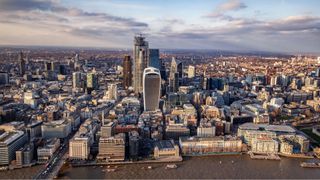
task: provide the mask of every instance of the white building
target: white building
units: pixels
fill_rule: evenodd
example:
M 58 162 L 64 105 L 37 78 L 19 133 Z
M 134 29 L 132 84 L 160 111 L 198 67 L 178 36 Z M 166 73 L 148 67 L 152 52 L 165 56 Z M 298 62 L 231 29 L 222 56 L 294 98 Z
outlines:
M 195 67 L 190 65 L 188 68 L 188 78 L 192 78 L 195 77 Z
M 90 153 L 89 138 L 87 137 L 77 137 L 69 141 L 69 155 L 70 159 L 77 159 L 84 160 L 88 159 Z

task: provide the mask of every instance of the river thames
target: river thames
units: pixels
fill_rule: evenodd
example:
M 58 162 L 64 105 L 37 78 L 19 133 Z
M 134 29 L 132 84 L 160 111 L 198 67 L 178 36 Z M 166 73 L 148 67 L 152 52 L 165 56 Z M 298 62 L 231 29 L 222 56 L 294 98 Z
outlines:
M 59 178 L 66 179 L 126 179 L 130 178 L 147 179 L 175 179 L 179 178 L 186 179 L 220 178 L 245 179 L 275 179 L 273 178 L 282 179 L 320 179 L 320 168 L 315 169 L 309 168 L 304 168 L 300 167 L 300 162 L 311 161 L 319 162 L 319 160 L 312 160 L 288 158 L 282 158 L 281 161 L 263 160 L 252 160 L 246 155 L 240 155 L 236 156 L 222 156 L 194 157 L 186 158 L 182 163 L 177 163 L 178 167 L 177 169 L 173 169 L 165 170 L 165 164 L 150 164 L 153 168 L 152 170 L 142 169 L 147 167 L 149 165 L 143 164 L 123 165 L 119 166 L 115 172 L 105 172 L 106 167 L 85 167 L 69 168 L 59 175 Z

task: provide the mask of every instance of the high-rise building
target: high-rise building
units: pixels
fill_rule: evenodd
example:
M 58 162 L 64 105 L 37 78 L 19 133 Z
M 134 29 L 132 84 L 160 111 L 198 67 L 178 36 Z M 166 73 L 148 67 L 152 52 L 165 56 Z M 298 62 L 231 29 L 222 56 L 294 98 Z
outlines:
M 127 55 L 127 57 L 126 55 L 123 61 L 123 87 L 126 89 L 128 89 L 128 87 L 132 86 L 132 64 L 131 57 Z
M 159 107 L 160 94 L 161 80 L 160 72 L 158 69 L 151 67 L 144 69 L 143 80 L 143 88 L 144 106 L 144 110 L 147 111 L 154 111 L 158 109 Z
M 317 68 L 316 71 L 316 77 L 320 77 L 320 68 Z
M 98 79 L 97 74 L 93 71 L 94 72 L 87 73 L 87 81 L 86 86 L 87 84 L 87 90 L 91 92 L 93 90 L 99 89 L 98 88 Z
M 133 86 L 135 93 L 142 93 L 143 89 L 143 82 L 142 77 L 143 79 L 143 73 L 144 69 L 148 66 L 149 62 L 149 54 L 148 43 L 149 42 L 145 41 L 145 37 L 141 35 L 137 36 L 135 36 L 134 41 L 134 45 L 133 54 L 134 58 L 133 65 Z
M 188 68 L 188 78 L 192 78 L 195 77 L 195 67 L 190 65 Z
M 23 76 L 24 76 L 25 72 L 25 60 L 23 58 L 23 54 L 24 53 L 20 52 L 18 60 L 19 62 L 19 67 L 20 75 Z
M 160 65 L 159 54 L 159 49 L 149 49 L 149 66 L 152 67 L 159 69 L 160 69 Z
M 117 86 L 116 84 L 109 84 L 108 87 L 108 99 L 111 100 L 116 100 L 118 99 L 118 95 Z
M 0 85 L 5 85 L 9 84 L 9 77 L 8 73 L 2 72 L 0 72 Z
M 84 84 L 82 80 L 82 76 L 80 72 L 74 72 L 72 76 L 73 85 L 73 89 L 82 88 L 83 88 L 83 84 Z
M 77 54 L 75 55 L 74 64 L 74 70 L 78 70 L 79 68 L 79 61 L 80 57 L 79 59 L 79 54 Z

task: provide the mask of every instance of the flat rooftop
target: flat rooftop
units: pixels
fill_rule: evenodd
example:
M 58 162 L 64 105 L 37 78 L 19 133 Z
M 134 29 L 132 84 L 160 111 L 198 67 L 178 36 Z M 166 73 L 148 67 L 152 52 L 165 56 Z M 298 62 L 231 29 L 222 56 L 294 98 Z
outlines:
M 168 140 L 163 140 L 161 141 L 155 142 L 155 146 L 156 146 L 160 149 L 158 150 L 169 149 L 173 149 L 174 147 L 174 143 L 173 145 L 172 141 Z
M 295 133 L 296 131 L 296 130 L 290 126 L 286 125 L 276 125 L 262 124 L 246 123 L 245 123 L 241 125 L 240 124 L 239 129 L 246 130 L 260 130 L 271 131 L 278 132 Z

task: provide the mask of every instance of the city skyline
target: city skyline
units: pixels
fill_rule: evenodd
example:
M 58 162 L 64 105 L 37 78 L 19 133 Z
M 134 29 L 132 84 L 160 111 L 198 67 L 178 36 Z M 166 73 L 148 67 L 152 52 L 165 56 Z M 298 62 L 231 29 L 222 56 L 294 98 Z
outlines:
M 265 51 L 299 53 L 320 53 L 318 48 L 320 44 L 320 13 L 316 10 L 320 5 L 319 1 L 279 1 L 227 0 L 211 1 L 151 1 L 103 1 L 99 0 L 93 1 L 75 1 L 71 0 L 67 1 L 53 0 L 48 1 L 36 0 L 5 0 L 0 2 L 0 27 L 0 45 L 35 45 L 85 47 L 125 48 L 132 49 L 132 35 L 139 33 L 146 34 L 153 48 L 210 49 L 245 51 Z

